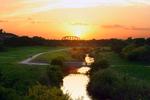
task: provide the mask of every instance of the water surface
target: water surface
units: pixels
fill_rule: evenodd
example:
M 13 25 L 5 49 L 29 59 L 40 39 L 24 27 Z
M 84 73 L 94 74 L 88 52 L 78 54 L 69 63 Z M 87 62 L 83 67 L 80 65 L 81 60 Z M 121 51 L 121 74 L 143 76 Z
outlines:
M 63 82 L 63 86 L 61 88 L 64 93 L 68 93 L 70 95 L 71 99 L 76 100 L 91 100 L 87 93 L 87 92 L 86 88 L 89 81 L 89 78 L 85 73 L 89 71 L 91 69 L 88 67 L 82 67 L 77 70 L 78 74 L 70 74 L 65 77 L 64 76 Z
M 66 94 L 66 93 L 70 95 L 71 99 L 76 100 L 92 100 L 89 96 L 87 92 L 87 89 L 86 88 L 89 81 L 89 78 L 87 74 L 86 74 L 90 69 L 90 67 L 82 67 L 77 69 L 77 73 L 75 74 L 72 73 L 68 75 L 65 78 L 64 76 L 63 83 L 63 84 L 61 88 L 64 94 Z M 89 66 L 90 65 L 94 62 L 94 58 L 90 57 L 89 57 L 88 53 L 85 58 L 85 65 Z

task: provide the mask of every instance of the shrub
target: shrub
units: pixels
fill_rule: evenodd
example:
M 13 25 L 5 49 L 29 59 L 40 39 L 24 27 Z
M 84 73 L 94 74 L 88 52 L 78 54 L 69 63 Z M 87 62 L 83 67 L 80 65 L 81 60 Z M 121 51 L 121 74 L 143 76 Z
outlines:
M 136 48 L 136 45 L 135 44 L 132 44 L 128 45 L 122 49 L 122 55 L 127 58 L 129 53 L 134 49 Z
M 48 80 L 49 78 L 50 85 L 54 86 L 58 86 L 59 87 L 61 85 L 63 77 L 63 73 L 61 68 L 58 66 L 49 66 L 47 70 Z
M 6 88 L 2 86 L 0 86 L 0 100 L 20 100 L 22 98 L 24 100 L 24 97 L 21 97 L 21 96 L 17 94 L 15 90 L 10 88 Z
M 145 44 L 145 46 L 141 46 L 137 47 L 132 45 L 125 47 L 122 52 L 123 56 L 129 60 L 136 61 L 142 61 L 147 62 L 145 61 L 150 61 L 150 46 L 146 46 Z
M 146 41 L 145 38 L 135 38 L 134 40 L 134 44 L 139 45 L 137 46 L 141 46 L 144 45 Z
M 58 57 L 51 60 L 51 65 L 57 65 L 62 67 L 63 65 L 64 67 L 63 61 L 64 63 L 65 59 L 64 57 Z
M 126 45 L 126 42 L 122 40 L 118 39 L 110 39 L 110 41 L 109 45 L 113 51 L 119 53 L 120 54 L 122 50 Z
M 91 76 L 90 81 L 87 87 L 87 89 L 89 93 L 94 99 L 99 100 L 104 100 L 108 99 L 113 100 L 146 100 L 144 99 L 149 100 L 150 98 L 150 86 L 142 81 L 140 81 L 136 79 L 131 78 L 127 76 L 122 75 L 114 71 L 109 69 L 105 69 L 100 71 L 100 70 Z
M 100 71 L 99 69 L 99 71 L 92 75 L 92 76 L 88 85 L 87 89 L 90 95 L 94 98 L 100 100 L 98 99 L 103 100 L 111 98 L 112 94 L 119 82 L 117 81 L 119 81 L 117 77 L 115 76 L 117 76 L 116 73 L 109 71 L 111 70 L 106 70 Z
M 92 53 L 90 52 L 94 49 L 93 48 L 87 47 L 81 47 L 79 48 L 73 48 L 69 50 L 69 52 L 72 58 L 76 59 L 77 60 L 81 60 L 79 61 L 84 60 L 86 54 Z
M 43 85 L 37 84 L 39 85 L 36 85 L 29 89 L 28 98 L 32 100 L 69 100 L 69 96 L 68 95 L 64 95 L 60 89 L 55 87 L 48 87 Z
M 90 74 L 91 74 L 98 71 L 99 70 L 108 68 L 110 66 L 107 60 L 103 59 L 99 59 L 101 60 L 96 60 L 91 66 Z

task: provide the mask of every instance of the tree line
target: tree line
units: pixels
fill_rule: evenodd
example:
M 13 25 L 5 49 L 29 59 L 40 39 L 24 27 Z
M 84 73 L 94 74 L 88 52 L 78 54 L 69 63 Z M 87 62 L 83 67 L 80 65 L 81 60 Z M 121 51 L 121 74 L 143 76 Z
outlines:
M 130 38 L 124 40 L 122 39 L 108 39 L 94 40 L 96 39 L 90 40 L 77 40 L 79 41 L 73 40 L 51 40 L 36 36 L 32 37 L 24 36 L 18 36 L 12 33 L 8 33 L 1 29 L 0 30 L 0 51 L 4 51 L 6 48 L 7 47 L 12 47 L 29 46 L 53 46 L 51 47 L 60 46 L 68 46 L 72 47 L 81 46 L 87 46 L 94 47 L 107 46 L 111 47 L 112 50 L 120 55 L 125 58 L 129 60 L 138 61 L 146 61 L 144 62 L 150 61 L 150 38 L 134 38 L 134 39 L 130 37 Z
M 150 45 L 150 38 L 144 39 L 146 38 L 134 38 L 136 39 L 129 38 L 125 40 L 119 39 L 106 39 L 94 40 L 96 39 L 88 40 L 76 40 L 78 41 L 74 40 L 55 40 L 47 39 L 37 36 L 32 37 L 24 36 L 20 36 L 13 34 L 15 33 L 10 33 L 6 32 L 2 29 L 0 29 L 0 47 L 5 46 L 13 46 L 11 47 L 17 46 L 15 47 L 20 46 L 32 46 L 36 45 L 53 46 L 111 46 L 114 51 L 119 52 L 120 52 L 121 49 L 125 46 L 129 44 L 134 43 L 138 45 L 143 45 L 145 44 Z

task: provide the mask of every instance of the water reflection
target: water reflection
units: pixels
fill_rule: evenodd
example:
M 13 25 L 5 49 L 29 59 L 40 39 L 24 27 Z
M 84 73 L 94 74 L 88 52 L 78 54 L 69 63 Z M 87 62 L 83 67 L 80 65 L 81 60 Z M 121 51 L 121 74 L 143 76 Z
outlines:
M 94 62 L 94 58 L 90 57 L 89 58 L 89 54 L 86 54 L 85 61 L 87 65 L 90 65 Z
M 90 67 L 82 67 L 78 69 L 77 72 L 81 74 L 86 74 L 90 69 Z
M 76 100 L 91 100 L 87 93 L 86 89 L 87 83 L 88 85 L 89 80 L 88 76 L 84 74 L 69 74 L 68 76 L 64 77 L 63 82 L 63 86 L 60 88 L 62 89 L 64 93 L 69 93 L 69 94 L 71 97 L 71 99 Z M 86 67 L 81 67 L 83 68 L 78 69 L 78 72 L 85 73 L 90 69 Z
M 78 69 L 77 68 L 77 73 L 79 74 L 69 74 L 68 76 L 64 77 L 63 82 L 63 86 L 61 88 L 64 94 L 68 93 L 70 95 L 71 99 L 76 100 L 90 100 L 92 99 L 88 96 L 86 88 L 89 81 L 89 77 L 85 74 L 90 70 L 90 67 L 82 67 Z M 90 65 L 94 62 L 94 58 L 89 57 L 88 53 L 85 58 L 86 65 Z

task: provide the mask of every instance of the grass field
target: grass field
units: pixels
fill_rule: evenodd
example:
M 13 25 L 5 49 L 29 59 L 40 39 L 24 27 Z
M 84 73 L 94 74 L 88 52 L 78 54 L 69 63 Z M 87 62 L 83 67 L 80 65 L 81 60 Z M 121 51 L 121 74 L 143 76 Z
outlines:
M 38 53 L 43 52 L 49 51 L 52 50 L 61 49 L 59 48 L 41 47 L 21 47 L 17 48 L 10 48 L 6 51 L 4 52 L 0 52 L 0 70 L 2 74 L 3 83 L 2 81 L 2 83 L 5 87 L 12 88 L 19 91 L 17 92 L 21 94 L 24 93 L 28 88 L 29 87 L 33 85 L 39 80 L 42 75 L 44 75 L 46 70 L 47 66 L 38 66 L 24 65 L 17 63 L 19 62 Z
M 73 60 L 73 59 L 68 52 L 67 49 L 63 49 L 55 52 L 51 52 L 51 51 L 43 54 L 39 56 L 32 60 L 32 62 L 39 62 L 46 63 L 50 63 L 51 60 L 58 57 L 62 57 L 66 60 Z
M 21 47 L 17 48 L 10 48 L 5 52 L 0 52 L 0 70 L 2 74 L 2 79 L 3 79 L 2 83 L 6 83 L 3 85 L 9 88 L 12 88 L 16 90 L 21 94 L 26 92 L 28 88 L 29 87 L 36 84 L 41 77 L 46 74 L 45 73 L 47 68 L 47 66 L 38 66 L 24 65 L 17 63 L 38 53 L 43 52 L 45 52 L 53 50 L 62 49 L 61 47 L 56 48 L 44 47 Z M 135 63 L 127 61 L 121 58 L 116 54 L 112 52 L 101 52 L 100 54 L 101 56 L 99 57 L 104 57 L 108 60 L 111 65 L 111 68 L 123 73 L 128 74 L 128 75 L 136 78 L 145 80 L 149 82 L 150 82 L 150 67 L 145 67 L 149 65 L 147 65 L 140 63 L 137 62 Z M 35 59 L 37 61 L 42 59 L 44 62 L 44 60 L 49 62 L 51 59 L 60 56 L 64 56 L 66 60 L 67 58 L 68 60 L 72 59 L 68 53 L 67 51 L 63 50 L 62 51 L 56 52 L 49 52 L 42 55 Z
M 122 72 L 130 76 L 140 79 L 145 80 L 149 82 L 150 82 L 150 65 L 145 64 L 138 62 L 131 62 L 124 59 L 118 56 L 116 53 L 112 52 L 102 52 L 99 54 L 103 56 L 102 57 L 106 58 L 109 62 L 111 66 L 111 68 L 112 68 L 120 72 Z

